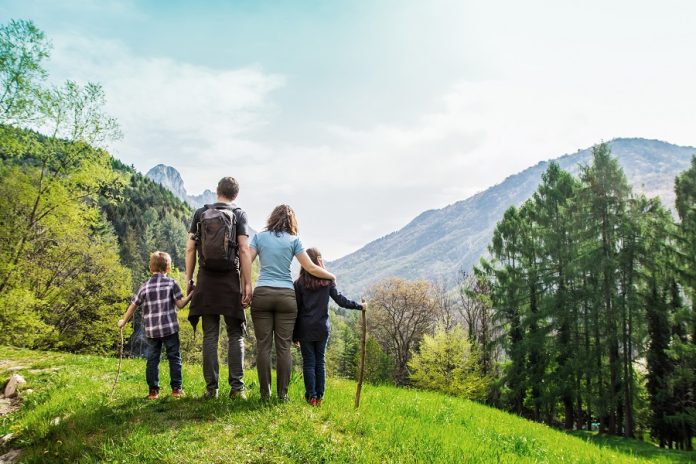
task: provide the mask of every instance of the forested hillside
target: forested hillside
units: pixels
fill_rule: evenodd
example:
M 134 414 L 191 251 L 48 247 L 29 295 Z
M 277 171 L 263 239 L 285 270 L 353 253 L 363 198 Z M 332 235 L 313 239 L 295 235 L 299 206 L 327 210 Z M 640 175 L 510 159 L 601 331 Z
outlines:
M 24 346 L 42 346 L 91 351 L 114 345 L 113 337 L 103 336 L 111 332 L 112 316 L 146 275 L 149 255 L 153 250 L 163 249 L 171 253 L 176 266 L 183 268 L 187 224 L 192 211 L 168 191 L 113 158 L 106 152 L 81 143 L 45 137 L 31 131 L 0 126 L 0 187 L 4 201 L 0 209 L 3 220 L 0 226 L 3 241 L 0 289 L 5 313 L 2 317 L 5 340 Z
M 0 208 L 0 237 L 3 245 L 0 251 L 0 336 L 1 343 L 79 351 L 102 351 L 113 346 L 112 314 L 121 306 L 132 290 L 132 273 L 120 263 L 118 242 L 111 226 L 103 217 L 97 205 L 102 198 L 113 198 L 119 184 L 126 181 L 110 168 L 108 154 L 81 143 L 73 143 L 3 126 L 0 130 L 0 195 L 3 199 Z
M 140 276 L 147 275 L 147 264 L 151 251 L 160 249 L 170 253 L 174 265 L 182 271 L 185 266 L 185 246 L 193 211 L 187 204 L 176 197 L 167 189 L 116 159 L 112 159 L 112 165 L 115 171 L 129 179 L 119 192 L 117 201 L 111 201 L 104 196 L 100 202 L 100 207 L 113 227 L 119 240 L 122 262 Z
M 165 189 L 116 160 L 102 147 L 121 136 L 118 122 L 104 111 L 106 96 L 99 84 L 68 81 L 61 85 L 47 85 L 44 63 L 50 54 L 50 41 L 31 21 L 14 20 L 0 27 L 0 175 L 0 235 L 0 344 L 84 352 L 103 352 L 114 348 L 117 337 L 114 320 L 147 272 L 148 255 L 159 248 L 170 252 L 176 266 L 182 267 L 187 225 L 191 209 Z

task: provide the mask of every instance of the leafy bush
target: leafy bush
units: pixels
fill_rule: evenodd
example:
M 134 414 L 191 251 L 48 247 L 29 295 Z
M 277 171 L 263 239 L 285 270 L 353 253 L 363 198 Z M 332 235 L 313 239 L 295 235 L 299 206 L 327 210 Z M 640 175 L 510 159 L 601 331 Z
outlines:
M 30 290 L 23 288 L 16 288 L 9 291 L 4 295 L 0 309 L 0 325 L 3 329 L 0 333 L 0 345 L 12 345 L 22 347 L 32 347 L 37 345 L 40 339 L 50 332 L 50 326 L 43 322 L 35 310 L 36 303 L 36 299 L 34 295 Z
M 413 384 L 421 388 L 439 391 L 449 394 L 476 400 L 484 400 L 488 389 L 489 379 L 481 374 L 478 351 L 468 340 L 465 330 L 458 324 L 450 332 L 438 327 L 434 336 L 424 335 L 419 351 L 414 354 L 409 364 Z

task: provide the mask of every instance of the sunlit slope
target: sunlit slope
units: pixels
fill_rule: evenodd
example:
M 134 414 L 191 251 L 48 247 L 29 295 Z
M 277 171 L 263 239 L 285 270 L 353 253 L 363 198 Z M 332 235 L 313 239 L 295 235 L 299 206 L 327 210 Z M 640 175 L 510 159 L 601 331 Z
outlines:
M 384 386 L 364 388 L 362 405 L 358 413 L 353 409 L 354 381 L 330 379 L 325 405 L 313 409 L 302 401 L 302 384 L 300 375 L 292 380 L 290 403 L 260 403 L 254 372 L 246 373 L 251 395 L 247 401 L 231 401 L 224 395 L 217 401 L 205 401 L 197 397 L 204 389 L 200 366 L 187 365 L 184 370 L 187 398 L 173 401 L 164 387 L 162 399 L 153 402 L 145 401 L 144 360 L 126 360 L 113 402 L 106 401 L 116 371 L 116 359 L 41 352 L 0 347 L 0 374 L 5 380 L 13 369 L 26 377 L 23 409 L 0 420 L 0 437 L 12 432 L 15 438 L 1 449 L 22 448 L 22 462 L 198 462 L 457 462 L 494 463 L 503 462 L 596 463 L 689 462 L 689 454 L 662 451 L 652 446 L 632 441 L 619 440 L 617 449 L 603 448 L 592 443 L 482 405 L 433 393 Z M 167 364 L 163 362 L 162 385 L 168 385 Z

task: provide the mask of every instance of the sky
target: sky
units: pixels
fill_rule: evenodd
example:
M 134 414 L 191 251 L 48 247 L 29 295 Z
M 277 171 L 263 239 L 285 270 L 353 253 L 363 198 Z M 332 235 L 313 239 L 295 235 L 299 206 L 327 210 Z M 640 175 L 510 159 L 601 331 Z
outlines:
M 303 243 L 318 247 L 329 261 L 345 255 L 373 240 L 401 228 L 424 210 L 442 207 L 473 195 L 536 163 L 619 137 L 645 137 L 696 147 L 696 27 L 696 2 L 689 0 L 583 0 L 505 0 L 245 1 L 0 0 L 0 23 L 13 18 L 32 19 L 50 38 L 54 46 L 47 67 L 53 81 L 101 82 L 107 94 L 107 111 L 118 118 L 125 136 L 108 147 L 115 156 L 144 173 L 160 162 L 178 169 L 190 194 L 212 189 L 223 174 L 235 177 L 242 187 L 237 201 L 247 212 L 252 226 L 261 230 L 273 206 L 287 202 L 297 211 Z

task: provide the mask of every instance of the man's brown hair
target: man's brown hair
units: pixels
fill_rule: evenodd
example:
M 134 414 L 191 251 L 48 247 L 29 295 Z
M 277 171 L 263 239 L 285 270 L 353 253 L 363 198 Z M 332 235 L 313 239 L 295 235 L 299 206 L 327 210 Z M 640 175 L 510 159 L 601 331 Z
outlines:
M 217 195 L 225 198 L 231 200 L 235 200 L 239 192 L 239 185 L 237 181 L 232 177 L 224 177 L 218 182 L 217 189 Z
M 298 231 L 297 219 L 294 210 L 288 205 L 283 204 L 276 207 L 274 209 L 267 221 L 266 230 L 276 233 L 278 235 L 283 232 L 293 235 L 297 235 Z
M 149 267 L 151 272 L 159 272 L 164 273 L 170 271 L 172 259 L 168 253 L 160 251 L 155 251 L 150 256 L 150 260 Z

